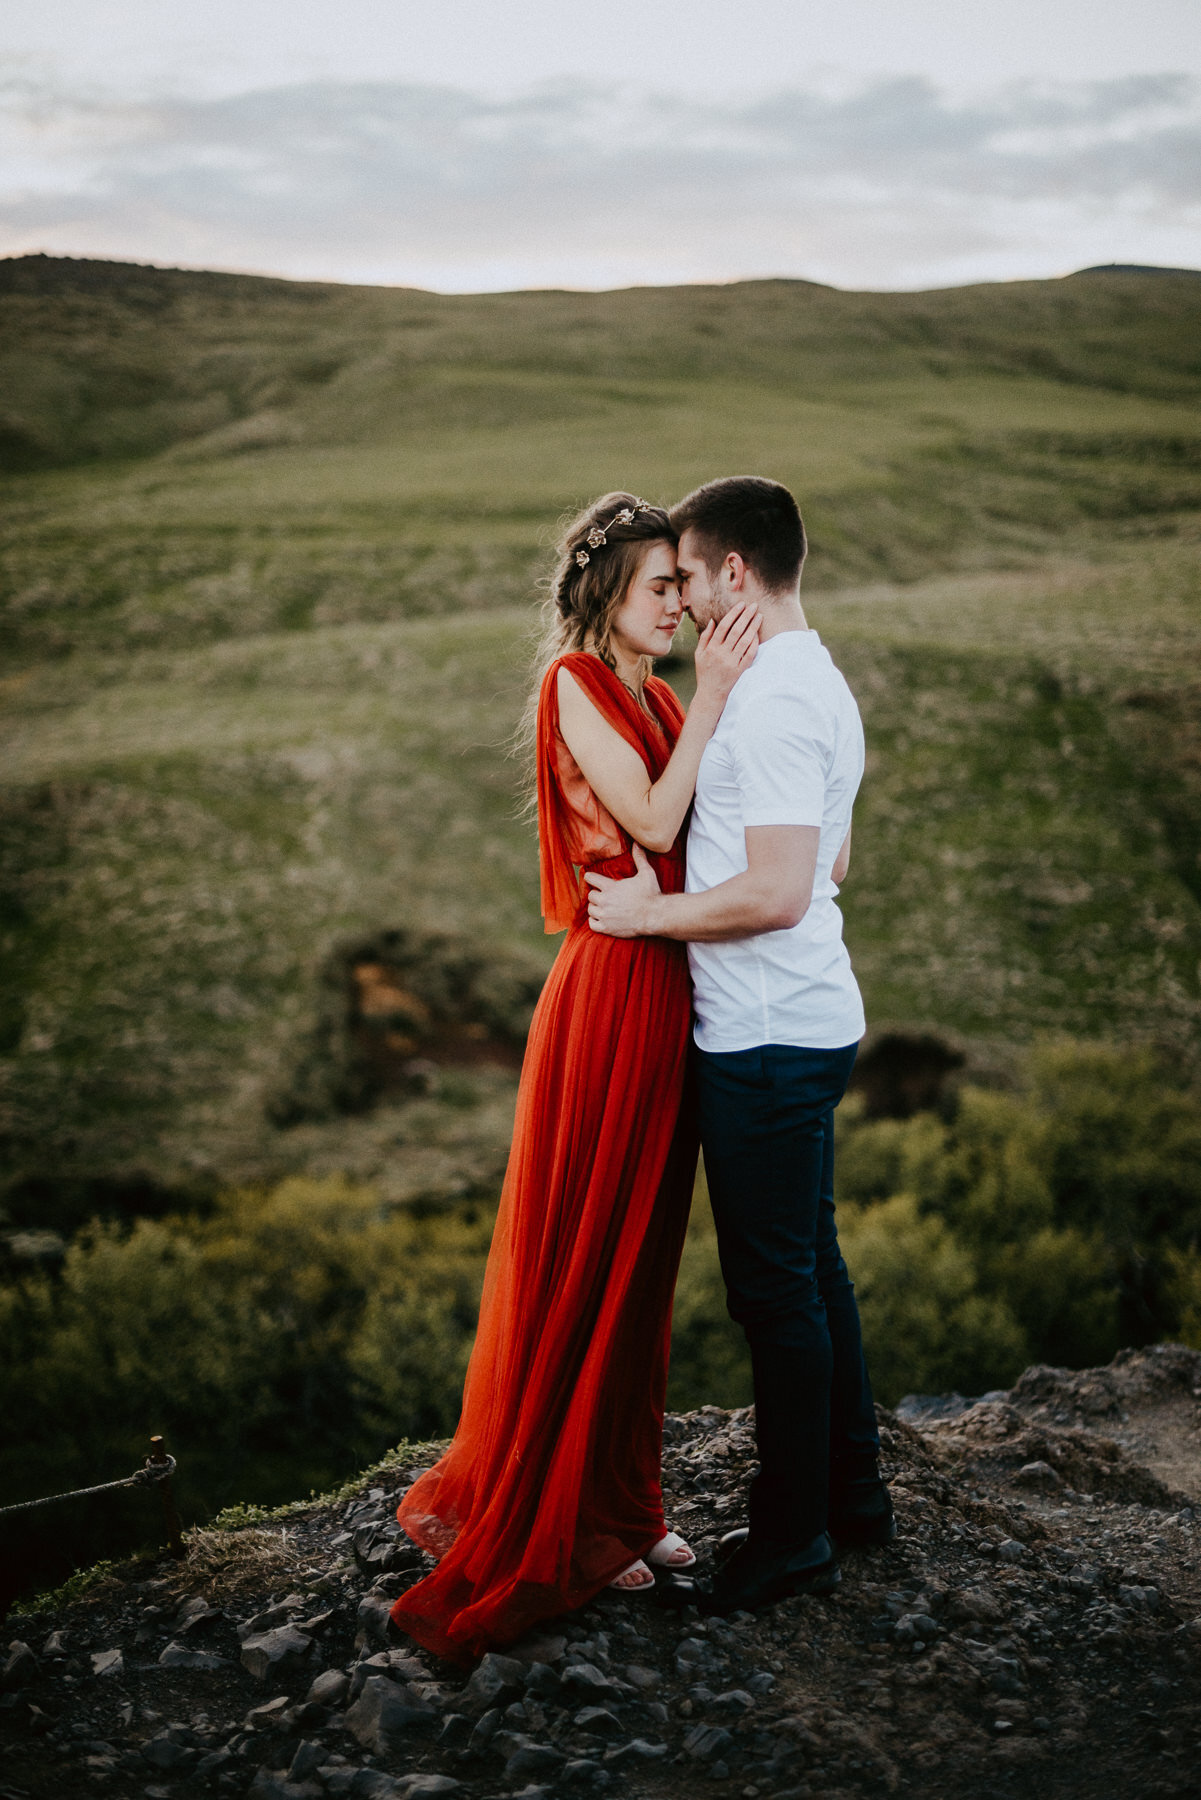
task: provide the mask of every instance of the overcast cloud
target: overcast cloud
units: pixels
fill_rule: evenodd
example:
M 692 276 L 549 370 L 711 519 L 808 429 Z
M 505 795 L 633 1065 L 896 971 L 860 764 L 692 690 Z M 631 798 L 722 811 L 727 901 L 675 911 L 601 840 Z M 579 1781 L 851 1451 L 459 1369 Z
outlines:
M 1201 265 L 1201 82 L 1169 73 L 1072 84 L 1018 84 L 954 100 L 920 77 L 875 81 L 849 90 L 799 86 L 730 104 L 579 82 L 497 99 L 446 87 L 338 82 L 283 86 L 221 98 L 127 99 L 97 92 L 68 95 L 15 75 L 3 87 L 0 129 L 0 252 L 49 251 L 458 290 L 560 285 L 588 287 L 790 274 L 855 287 L 914 287 L 1057 273 L 1098 261 Z

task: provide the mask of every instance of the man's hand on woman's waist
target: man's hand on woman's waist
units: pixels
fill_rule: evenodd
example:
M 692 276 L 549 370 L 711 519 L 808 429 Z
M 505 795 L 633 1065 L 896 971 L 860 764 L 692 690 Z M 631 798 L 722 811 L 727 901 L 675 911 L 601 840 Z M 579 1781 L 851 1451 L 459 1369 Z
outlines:
M 819 828 L 811 826 L 750 826 L 746 830 L 747 869 L 703 893 L 663 894 L 643 850 L 635 843 L 632 849 L 638 873 L 626 880 L 615 880 L 586 872 L 590 927 L 601 934 L 624 938 L 658 936 L 687 941 L 726 941 L 794 927 L 805 915 L 811 902 L 820 837 Z

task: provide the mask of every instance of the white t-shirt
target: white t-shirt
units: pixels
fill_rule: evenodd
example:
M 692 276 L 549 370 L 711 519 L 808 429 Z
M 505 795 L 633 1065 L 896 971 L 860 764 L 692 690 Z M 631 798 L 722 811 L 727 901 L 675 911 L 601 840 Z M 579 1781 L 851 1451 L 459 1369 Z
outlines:
M 834 1049 L 859 1041 L 865 1029 L 862 1001 L 842 937 L 842 920 L 831 870 L 851 824 L 852 808 L 864 767 L 864 738 L 858 709 L 849 687 L 814 630 L 782 632 L 759 646 L 753 664 L 737 681 L 701 760 L 687 848 L 687 892 L 703 892 L 747 869 L 744 829 L 749 826 L 800 825 L 821 827 L 812 902 L 798 925 L 725 942 L 688 943 L 694 991 L 695 1041 L 704 1052 L 730 1052 L 768 1044 Z

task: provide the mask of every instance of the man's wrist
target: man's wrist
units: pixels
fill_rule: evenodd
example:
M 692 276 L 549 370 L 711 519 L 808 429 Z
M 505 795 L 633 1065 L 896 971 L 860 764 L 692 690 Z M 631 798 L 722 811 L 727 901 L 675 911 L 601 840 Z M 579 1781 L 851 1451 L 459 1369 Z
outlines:
M 652 895 L 647 895 L 643 904 L 643 915 L 640 925 L 640 936 L 656 936 L 663 935 L 664 915 L 664 901 L 667 897 L 660 892 Z

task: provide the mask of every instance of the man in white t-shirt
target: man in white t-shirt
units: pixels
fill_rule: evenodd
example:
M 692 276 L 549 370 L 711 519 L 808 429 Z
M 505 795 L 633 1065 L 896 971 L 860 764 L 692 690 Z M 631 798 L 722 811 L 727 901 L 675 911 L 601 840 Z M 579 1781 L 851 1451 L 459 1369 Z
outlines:
M 751 1351 L 760 1470 L 750 1489 L 749 1526 L 723 1540 L 729 1554 L 709 1586 L 675 1580 L 680 1595 L 718 1613 L 752 1609 L 789 1594 L 826 1591 L 838 1581 L 837 1549 L 888 1542 L 896 1530 L 878 1464 L 879 1443 L 854 1294 L 838 1245 L 833 1205 L 833 1113 L 846 1088 L 864 1026 L 862 1003 L 843 940 L 837 893 L 849 865 L 852 807 L 864 768 L 863 732 L 854 697 L 802 610 L 798 588 L 807 542 L 793 495 L 778 483 L 750 477 L 709 482 L 674 508 L 682 599 L 699 630 L 747 598 L 762 609 L 761 641 L 753 663 L 736 684 L 701 761 L 689 834 L 686 893 L 663 895 L 641 853 L 636 877 L 622 882 L 588 874 L 592 928 L 615 936 L 663 936 L 687 941 L 695 992 L 695 1056 L 704 1158 L 731 1315 L 744 1327 Z

